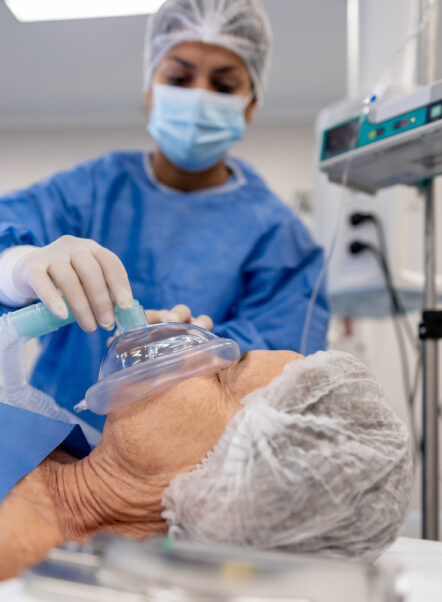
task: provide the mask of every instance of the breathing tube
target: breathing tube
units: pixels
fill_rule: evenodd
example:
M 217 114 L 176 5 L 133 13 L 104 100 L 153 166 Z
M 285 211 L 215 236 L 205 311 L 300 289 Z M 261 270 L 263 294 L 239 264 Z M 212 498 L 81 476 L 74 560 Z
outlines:
M 5 314 L 0 317 L 0 402 L 9 405 L 40 414 L 61 421 L 80 425 L 89 443 L 94 446 L 98 444 L 101 437 L 101 433 L 66 409 L 61 407 L 47 394 L 31 386 L 27 381 L 24 354 L 24 344 L 31 338 L 41 336 L 57 329 L 61 326 L 75 322 L 75 318 L 70 310 L 67 319 L 62 321 L 51 313 L 44 304 L 39 303 L 11 313 Z

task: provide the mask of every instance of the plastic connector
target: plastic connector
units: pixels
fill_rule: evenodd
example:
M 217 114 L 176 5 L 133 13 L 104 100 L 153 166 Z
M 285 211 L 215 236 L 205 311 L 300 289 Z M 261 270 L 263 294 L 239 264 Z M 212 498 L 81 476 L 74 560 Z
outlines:
M 375 222 L 379 219 L 373 214 L 358 212 L 354 213 L 349 216 L 349 221 L 352 226 L 356 226 L 356 227 L 364 223 L 369 222 Z
M 367 250 L 370 250 L 370 245 L 367 244 L 360 241 L 353 241 L 349 246 L 349 252 L 354 255 L 360 254 L 361 253 Z
M 48 309 L 45 304 L 41 302 L 7 314 L 8 319 L 19 335 L 23 337 L 32 338 L 40 337 L 55 331 L 65 326 L 76 322 L 76 319 L 68 305 L 69 314 L 66 319 L 59 318 Z M 142 307 L 137 300 L 134 300 L 133 306 L 127 310 L 123 310 L 119 306 L 115 306 L 114 310 L 116 315 L 118 325 L 122 333 L 146 327 L 148 324 Z
M 62 327 L 75 322 L 77 320 L 68 306 L 68 317 L 64 319 L 58 317 L 54 314 L 42 303 L 37 303 L 16 311 L 12 312 L 8 315 L 8 319 L 20 336 L 31 338 L 36 338 L 57 330 Z
M 116 316 L 117 326 L 122 334 L 143 328 L 149 325 L 143 308 L 137 300 L 134 300 L 131 309 L 123 309 L 118 306 L 114 307 Z

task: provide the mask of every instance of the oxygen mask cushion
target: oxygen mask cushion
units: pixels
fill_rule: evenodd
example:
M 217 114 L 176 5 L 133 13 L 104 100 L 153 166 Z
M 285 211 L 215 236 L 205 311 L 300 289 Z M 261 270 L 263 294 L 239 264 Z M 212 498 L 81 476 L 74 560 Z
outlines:
M 169 323 L 149 326 L 121 335 L 114 340 L 103 361 L 98 382 L 87 391 L 84 401 L 76 407 L 77 412 L 87 408 L 98 414 L 106 414 L 132 402 L 154 395 L 190 378 L 212 374 L 226 367 L 239 357 L 239 347 L 233 340 L 220 338 L 202 328 L 193 325 L 177 323 Z

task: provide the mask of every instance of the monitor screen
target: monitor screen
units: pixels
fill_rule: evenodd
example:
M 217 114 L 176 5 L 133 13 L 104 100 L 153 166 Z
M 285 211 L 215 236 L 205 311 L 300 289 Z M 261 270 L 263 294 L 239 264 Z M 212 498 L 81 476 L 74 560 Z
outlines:
M 323 160 L 332 156 L 355 148 L 358 140 L 360 129 L 360 118 L 356 118 L 346 123 L 338 126 L 328 131 L 326 135 L 323 156 Z

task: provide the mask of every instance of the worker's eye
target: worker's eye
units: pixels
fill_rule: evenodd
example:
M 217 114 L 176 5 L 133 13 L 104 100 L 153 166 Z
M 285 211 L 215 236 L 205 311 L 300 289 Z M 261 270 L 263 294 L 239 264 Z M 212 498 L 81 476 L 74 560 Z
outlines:
M 169 76 L 168 79 L 168 83 L 173 86 L 184 87 L 190 84 L 191 80 L 191 78 L 187 76 Z
M 235 92 L 237 87 L 234 85 L 229 84 L 220 82 L 215 82 L 214 81 L 213 86 L 216 91 L 220 93 L 230 94 L 234 94 Z

